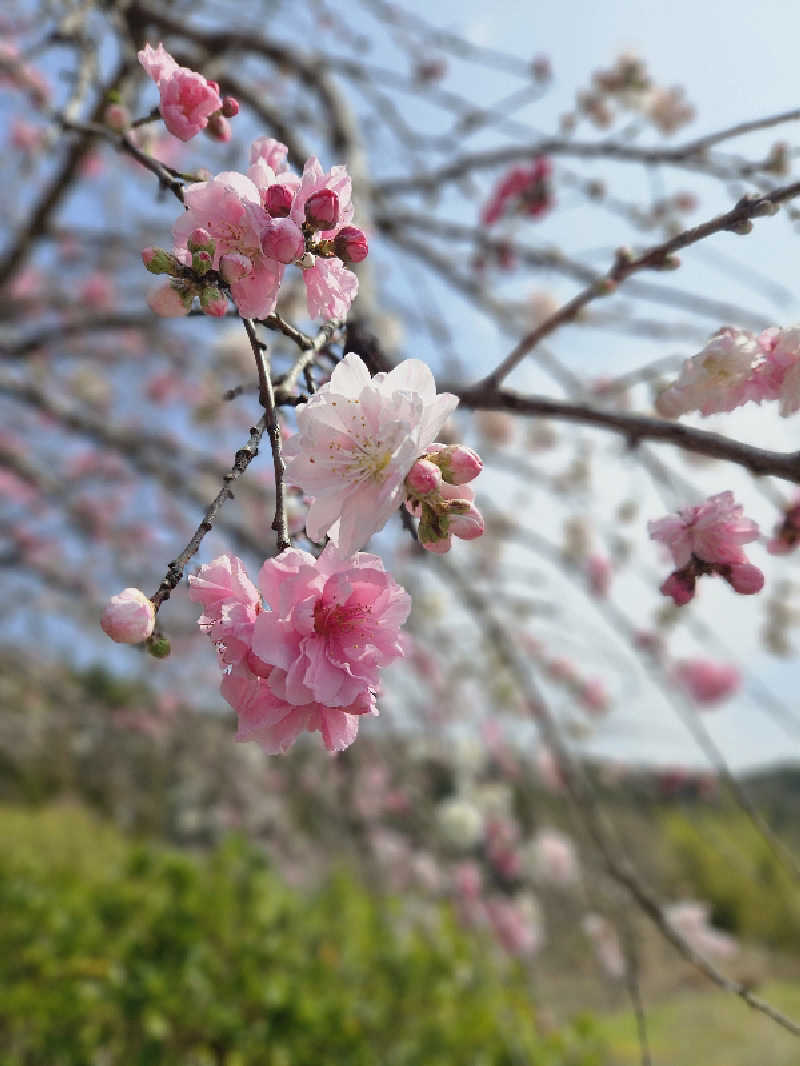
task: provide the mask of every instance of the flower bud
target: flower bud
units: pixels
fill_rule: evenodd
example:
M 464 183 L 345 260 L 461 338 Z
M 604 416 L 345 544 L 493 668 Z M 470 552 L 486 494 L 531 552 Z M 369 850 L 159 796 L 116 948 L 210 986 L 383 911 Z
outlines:
M 290 217 L 270 219 L 261 241 L 262 252 L 267 256 L 284 264 L 292 263 L 302 257 L 305 251 L 305 239 L 299 226 Z
M 432 445 L 428 448 L 429 459 L 440 468 L 444 478 L 449 484 L 460 485 L 470 482 L 480 474 L 483 468 L 482 460 L 474 450 L 463 445 L 455 445 L 443 447 Z
M 238 253 L 228 253 L 221 257 L 219 263 L 219 270 L 222 277 L 228 284 L 233 284 L 251 273 L 252 269 L 252 262 L 248 257 Z
M 268 187 L 263 195 L 263 201 L 266 211 L 275 219 L 288 217 L 294 197 L 291 189 L 287 186 L 279 184 L 273 184 Z
M 111 103 L 106 109 L 104 115 L 104 120 L 105 124 L 118 133 L 122 133 L 130 127 L 131 121 L 131 116 L 129 110 L 124 106 L 118 103 Z
M 208 231 L 201 227 L 197 227 L 191 233 L 187 241 L 187 246 L 190 252 L 206 251 L 213 256 L 215 251 L 215 242 Z
M 405 480 L 406 487 L 411 494 L 418 496 L 425 496 L 437 491 L 442 481 L 442 472 L 435 464 L 425 459 L 419 459 L 414 463 Z
M 368 244 L 366 236 L 362 230 L 353 226 L 344 226 L 336 235 L 334 241 L 334 250 L 337 256 L 345 263 L 357 263 L 363 261 L 368 255 Z
M 192 254 L 192 269 L 195 274 L 202 276 L 206 274 L 213 266 L 213 259 L 209 252 L 204 250 L 196 251 Z
M 218 142 L 226 143 L 231 140 L 232 134 L 232 130 L 227 118 L 221 112 L 217 112 L 209 117 L 207 125 L 205 129 L 206 134 Z
M 675 571 L 660 585 L 660 592 L 664 595 L 672 598 L 676 606 L 683 606 L 693 599 L 695 592 L 695 576 L 684 571 Z
M 764 575 L 758 567 L 748 563 L 731 564 L 729 575 L 725 575 L 729 583 L 738 594 L 751 595 L 760 592 L 764 584 Z
M 147 300 L 148 305 L 153 312 L 162 317 L 179 317 L 187 315 L 191 308 L 192 300 L 192 291 L 179 289 L 171 283 L 167 283 L 148 293 Z
M 142 261 L 149 272 L 156 275 L 166 274 L 176 276 L 181 273 L 182 266 L 176 257 L 162 249 L 149 246 L 141 251 Z
M 321 189 L 310 196 L 305 202 L 304 208 L 306 221 L 312 229 L 324 231 L 332 229 L 338 221 L 339 215 L 339 196 L 331 189 Z
M 442 539 L 436 540 L 425 540 L 420 534 L 420 542 L 425 550 L 429 551 L 436 554 L 444 554 L 450 551 L 451 547 L 451 536 L 448 535 Z
M 128 588 L 111 598 L 101 616 L 101 627 L 110 638 L 118 643 L 137 644 L 145 640 L 152 634 L 155 623 L 155 609 L 153 604 L 140 589 Z
M 215 286 L 208 286 L 200 292 L 200 304 L 203 311 L 208 315 L 216 317 L 222 317 L 227 313 L 228 307 L 227 297 Z
M 482 514 L 472 502 L 465 502 L 455 501 L 448 504 L 447 521 L 449 533 L 461 539 L 468 540 L 476 539 L 484 533 L 484 520 Z
M 222 115 L 227 119 L 235 117 L 239 112 L 240 107 L 237 99 L 230 96 L 225 96 L 222 101 Z

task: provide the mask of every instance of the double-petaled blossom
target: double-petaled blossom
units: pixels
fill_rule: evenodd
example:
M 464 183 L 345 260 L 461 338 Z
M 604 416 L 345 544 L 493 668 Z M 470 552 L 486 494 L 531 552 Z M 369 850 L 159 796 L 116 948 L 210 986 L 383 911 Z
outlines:
M 694 596 L 696 578 L 705 574 L 719 573 L 739 594 L 754 594 L 763 588 L 764 574 L 747 560 L 741 546 L 758 538 L 757 523 L 744 517 L 742 506 L 735 503 L 732 492 L 727 491 L 711 497 L 700 505 L 682 509 L 678 513 L 648 523 L 648 531 L 651 538 L 664 544 L 671 552 L 676 568 L 661 587 L 662 593 L 672 597 L 676 604 L 683 605 Z
M 388 373 L 378 373 L 373 379 L 361 358 L 350 352 L 334 370 L 329 381 L 297 409 L 298 431 L 285 445 L 287 479 L 313 498 L 305 526 L 311 540 L 321 541 L 327 533 L 346 555 L 363 546 L 372 534 L 381 529 L 407 496 L 403 481 L 418 457 L 430 445 L 459 401 L 452 394 L 437 395 L 431 370 L 419 360 L 407 360 Z
M 700 352 L 685 362 L 676 381 L 661 391 L 656 400 L 656 410 L 666 417 L 676 417 L 695 410 L 703 415 L 731 411 L 747 402 L 780 401 L 780 414 L 785 417 L 800 409 L 800 326 L 784 329 L 773 327 L 757 335 L 736 327 L 725 327 L 715 333 Z
M 158 87 L 160 99 L 159 109 L 168 131 L 181 140 L 187 141 L 206 128 L 210 117 L 221 110 L 223 105 L 216 83 L 207 81 L 201 74 L 179 65 L 160 43 L 157 49 L 148 44 L 138 54 L 139 62 Z
M 204 606 L 200 624 L 217 645 L 222 663 L 229 668 L 222 681 L 221 693 L 239 716 L 238 740 L 256 740 L 270 754 L 287 751 L 302 731 L 321 731 L 326 748 L 333 753 L 349 746 L 357 735 L 360 715 L 377 714 L 376 701 L 381 669 L 403 654 L 398 633 L 410 610 L 410 597 L 385 571 L 380 558 L 361 552 L 347 559 L 331 544 L 318 559 L 303 551 L 289 548 L 263 565 L 257 584 L 269 608 L 265 611 L 259 595 L 236 557 L 222 556 L 190 578 L 190 597 Z

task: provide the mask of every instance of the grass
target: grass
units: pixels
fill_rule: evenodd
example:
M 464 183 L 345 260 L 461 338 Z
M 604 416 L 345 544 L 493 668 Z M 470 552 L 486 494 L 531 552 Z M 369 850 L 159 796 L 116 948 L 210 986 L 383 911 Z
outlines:
M 800 1040 L 748 1006 L 742 1001 L 721 990 L 699 990 L 691 993 L 683 993 L 664 1003 L 646 1007 L 653 1066 L 796 1066 L 800 1061 Z M 598 1030 L 613 1049 L 614 1056 L 607 1066 L 624 1066 L 641 1063 L 641 1056 L 634 1017 L 631 1011 L 598 1018 Z M 770 981 L 757 991 L 760 996 L 794 1019 L 800 1019 L 800 982 Z

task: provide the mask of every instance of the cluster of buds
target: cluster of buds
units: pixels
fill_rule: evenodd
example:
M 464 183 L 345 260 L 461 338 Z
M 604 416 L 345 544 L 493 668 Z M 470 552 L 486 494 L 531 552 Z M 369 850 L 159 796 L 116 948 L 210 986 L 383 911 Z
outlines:
M 223 317 L 228 309 L 228 301 L 219 283 L 236 280 L 237 255 L 221 257 L 218 271 L 213 270 L 215 242 L 206 230 L 197 227 L 191 234 L 187 243 L 191 264 L 184 263 L 177 256 L 159 248 L 147 247 L 142 252 L 143 263 L 150 273 L 158 275 L 168 275 L 173 279 L 151 293 L 148 298 L 148 304 L 155 313 L 163 317 L 179 317 L 188 314 L 196 296 L 204 313 L 216 317 Z
M 405 479 L 406 506 L 410 513 L 419 519 L 419 541 L 427 550 L 442 554 L 450 550 L 453 536 L 471 541 L 484 533 L 484 518 L 474 503 L 474 492 L 467 484 L 479 475 L 483 465 L 479 456 L 471 449 L 462 445 L 447 446 L 441 443 L 433 443 L 426 448 L 426 453 L 415 462 Z

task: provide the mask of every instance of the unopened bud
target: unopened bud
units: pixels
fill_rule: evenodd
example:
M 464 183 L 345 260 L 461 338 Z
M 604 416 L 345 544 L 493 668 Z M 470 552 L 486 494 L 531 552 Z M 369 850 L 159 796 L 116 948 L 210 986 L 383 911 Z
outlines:
M 177 277 L 182 271 L 182 266 L 177 258 L 164 250 L 159 248 L 147 247 L 141 252 L 143 264 L 149 272 L 156 275 L 168 274 Z
M 418 459 L 411 468 L 405 480 L 406 487 L 411 494 L 419 497 L 423 497 L 437 491 L 442 482 L 442 473 L 438 466 L 426 459 Z
M 470 502 L 453 501 L 448 506 L 447 521 L 449 533 L 461 539 L 470 540 L 480 537 L 484 532 L 485 526 L 482 514 L 474 504 Z
M 311 228 L 315 230 L 325 231 L 334 228 L 339 219 L 339 196 L 331 189 L 321 189 L 309 197 L 306 201 L 304 207 L 306 221 Z
M 729 231 L 739 235 L 747 235 L 751 233 L 753 229 L 753 222 L 749 219 L 743 219 L 728 226 Z
M 273 219 L 289 217 L 294 196 L 291 189 L 287 186 L 279 184 L 273 184 L 268 187 L 263 195 L 264 207 Z
M 192 269 L 195 274 L 202 276 L 206 274 L 213 266 L 213 259 L 207 250 L 196 251 L 192 255 Z
M 334 250 L 336 254 L 343 262 L 357 263 L 363 261 L 368 255 L 368 244 L 366 236 L 359 228 L 351 226 L 344 226 L 336 235 L 334 242 Z
M 155 623 L 155 609 L 153 603 L 141 590 L 134 588 L 127 588 L 111 598 L 101 617 L 101 627 L 110 638 L 118 643 L 137 644 L 145 640 L 152 634 Z
M 267 256 L 285 265 L 294 262 L 302 257 L 305 251 L 305 239 L 299 226 L 291 218 L 274 218 L 269 220 L 268 224 L 261 241 L 262 252 Z
M 118 103 L 112 103 L 106 109 L 104 115 L 104 120 L 105 124 L 118 133 L 122 133 L 130 127 L 131 121 L 130 113 L 126 107 Z
M 443 447 L 432 445 L 428 449 L 430 461 L 436 464 L 441 470 L 445 481 L 453 485 L 461 485 L 470 482 L 480 474 L 483 468 L 483 464 L 478 454 L 473 450 L 463 445 L 456 445 Z
M 207 125 L 205 129 L 206 134 L 218 142 L 226 143 L 231 140 L 232 134 L 232 130 L 227 118 L 221 112 L 217 112 L 209 117 Z
M 208 286 L 201 291 L 199 299 L 202 310 L 208 315 L 215 317 L 222 317 L 227 313 L 228 307 L 228 303 L 226 298 L 222 292 L 215 286 Z
M 190 252 L 206 251 L 213 256 L 215 249 L 215 242 L 208 231 L 201 227 L 197 227 L 191 233 L 187 241 L 187 246 Z
M 745 595 L 751 595 L 760 592 L 764 584 L 764 574 L 758 567 L 747 563 L 730 565 L 730 574 L 726 575 L 726 579 L 737 593 Z
M 222 114 L 227 120 L 238 115 L 240 109 L 238 101 L 235 97 L 227 96 L 222 99 Z

